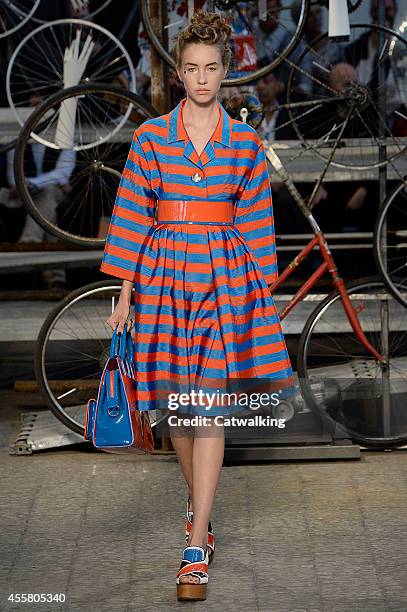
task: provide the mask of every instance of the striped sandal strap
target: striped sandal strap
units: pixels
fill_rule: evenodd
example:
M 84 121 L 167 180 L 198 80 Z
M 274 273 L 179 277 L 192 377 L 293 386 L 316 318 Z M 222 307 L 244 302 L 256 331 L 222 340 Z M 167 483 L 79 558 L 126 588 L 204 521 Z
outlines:
M 183 561 L 177 575 L 177 579 L 183 576 L 192 575 L 198 577 L 201 583 L 207 582 L 208 578 L 208 565 L 203 563 L 197 562 L 187 562 L 183 565 Z

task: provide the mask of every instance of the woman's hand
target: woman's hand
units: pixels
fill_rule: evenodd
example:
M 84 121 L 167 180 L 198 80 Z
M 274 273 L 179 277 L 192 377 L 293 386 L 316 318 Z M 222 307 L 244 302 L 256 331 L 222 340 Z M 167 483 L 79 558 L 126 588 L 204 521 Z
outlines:
M 127 321 L 127 331 L 130 331 L 132 324 L 132 319 L 128 320 L 130 312 L 130 304 L 129 300 L 119 298 L 117 305 L 110 317 L 105 322 L 115 331 L 117 323 L 119 326 L 117 332 L 123 333 L 124 327 Z
M 130 331 L 133 322 L 131 319 L 127 321 L 129 316 L 131 299 L 133 288 L 133 282 L 125 279 L 124 278 L 117 305 L 110 317 L 105 322 L 115 331 L 117 324 L 118 326 L 118 332 L 122 333 L 124 329 L 124 325 L 128 322 L 127 331 Z

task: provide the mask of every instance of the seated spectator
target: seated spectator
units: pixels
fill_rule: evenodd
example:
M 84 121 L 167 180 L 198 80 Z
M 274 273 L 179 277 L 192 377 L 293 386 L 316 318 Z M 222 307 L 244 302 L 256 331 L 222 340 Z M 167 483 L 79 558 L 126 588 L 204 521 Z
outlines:
M 36 142 L 28 145 L 25 166 L 26 179 L 37 206 L 47 220 L 56 224 L 57 220 L 57 206 L 71 189 L 70 180 L 76 161 L 76 152 L 72 150 L 55 150 Z M 44 230 L 27 212 L 23 228 L 17 242 L 32 242 L 57 241 L 56 237 Z M 6 175 L 9 188 L 8 197 L 2 201 L 5 208 L 20 208 L 24 206 L 16 189 L 13 166 L 14 162 L 14 150 L 7 152 L 6 165 Z M 66 285 L 66 272 L 62 269 L 42 270 L 42 279 L 48 288 L 58 288 Z
M 264 62 L 265 60 L 269 63 L 275 60 L 279 53 L 286 48 L 289 41 L 292 35 L 284 25 L 280 23 L 279 17 L 282 6 L 281 0 L 267 0 L 267 20 L 261 20 L 257 14 L 252 18 L 252 27 L 256 40 L 257 57 L 259 62 Z
M 258 129 L 259 136 L 267 141 L 282 140 L 297 140 L 297 135 L 292 125 L 288 111 L 284 107 L 283 109 L 275 108 L 284 103 L 283 95 L 285 88 L 284 83 L 277 77 L 275 73 L 271 72 L 257 81 L 257 91 L 260 102 L 263 108 L 263 119 Z

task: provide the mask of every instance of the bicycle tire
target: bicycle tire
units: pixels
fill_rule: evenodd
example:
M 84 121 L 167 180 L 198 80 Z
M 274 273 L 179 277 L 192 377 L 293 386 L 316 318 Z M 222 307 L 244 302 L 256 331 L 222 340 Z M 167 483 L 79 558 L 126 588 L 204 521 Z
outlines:
M 41 0 L 34 0 L 33 5 L 27 12 L 26 14 L 17 25 L 14 26 L 4 32 L 0 33 L 0 39 L 5 38 L 10 35 L 14 34 L 21 28 L 31 19 L 32 19 L 35 12 L 36 11 Z M 5 21 L 3 16 L 1 20 L 3 24 Z
M 373 236 L 373 248 L 375 260 L 379 273 L 386 286 L 391 293 L 403 306 L 407 308 L 407 300 L 400 291 L 392 278 L 391 278 L 383 257 L 383 252 L 381 248 L 381 236 L 383 228 L 389 209 L 401 191 L 407 187 L 407 176 L 405 176 L 403 181 L 396 185 L 391 192 L 380 206 L 376 220 Z
M 158 113 L 153 106 L 136 94 L 117 86 L 101 84 L 94 84 L 90 83 L 76 86 L 62 90 L 46 99 L 28 118 L 21 130 L 16 147 L 14 163 L 14 171 L 17 190 L 26 207 L 29 214 L 47 231 L 61 239 L 84 247 L 95 248 L 104 246 L 105 239 L 91 238 L 76 236 L 60 228 L 43 217 L 38 210 L 30 193 L 27 185 L 24 169 L 25 150 L 30 140 L 31 134 L 38 122 L 41 126 L 41 117 L 54 107 L 69 97 L 94 93 L 110 95 L 115 95 L 138 108 L 149 118 L 157 117 Z
M 114 280 L 108 280 L 94 282 L 79 288 L 73 291 L 66 296 L 49 312 L 40 329 L 36 343 L 34 354 L 34 366 L 36 381 L 46 403 L 51 411 L 63 424 L 76 433 L 84 436 L 84 426 L 74 419 L 72 419 L 58 402 L 51 390 L 45 368 L 44 360 L 48 341 L 54 325 L 57 323 L 61 315 L 68 309 L 70 304 L 74 304 L 81 296 L 106 289 L 115 288 L 119 291 L 121 288 L 121 283 Z M 107 339 L 105 350 L 101 353 L 100 368 L 99 379 L 108 353 L 110 343 Z M 166 414 L 164 412 L 160 418 L 151 422 L 152 428 L 166 418 Z
M 380 448 L 391 448 L 403 445 L 407 442 L 407 431 L 400 435 L 395 435 L 383 437 L 362 434 L 361 432 L 353 429 L 347 424 L 341 423 L 336 420 L 317 402 L 313 393 L 311 383 L 312 369 L 308 369 L 308 356 L 307 352 L 311 335 L 315 326 L 318 322 L 321 314 L 325 312 L 331 304 L 340 299 L 339 291 L 334 290 L 320 302 L 312 312 L 307 320 L 300 338 L 298 348 L 298 358 L 297 365 L 300 387 L 304 398 L 309 407 L 325 421 L 330 426 L 338 429 L 346 435 L 343 437 L 351 437 L 354 441 L 367 447 Z M 365 288 L 374 286 L 382 291 L 387 289 L 380 277 L 367 277 L 348 284 L 347 289 L 349 295 L 359 292 Z M 320 345 L 320 350 L 323 354 L 323 345 Z
M 294 49 L 299 43 L 309 14 L 310 0 L 301 0 L 301 9 L 300 16 L 296 31 L 293 35 L 291 41 L 279 56 L 269 64 L 244 76 L 224 79 L 221 84 L 223 87 L 240 85 L 250 83 L 268 74 L 278 66 L 283 63 L 285 59 Z M 170 53 L 166 50 L 161 41 L 155 32 L 150 20 L 148 0 L 140 0 L 141 16 L 148 37 L 151 43 L 163 61 L 164 61 L 171 67 L 175 69 L 175 63 Z

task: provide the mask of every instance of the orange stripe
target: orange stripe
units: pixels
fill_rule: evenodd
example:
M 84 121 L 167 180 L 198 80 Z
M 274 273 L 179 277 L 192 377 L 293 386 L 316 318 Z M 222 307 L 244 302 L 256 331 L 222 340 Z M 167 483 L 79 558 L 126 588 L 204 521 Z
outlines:
M 113 276 L 123 279 L 127 280 L 134 281 L 134 273 L 130 271 L 123 268 L 102 262 L 100 267 L 100 271 Z

